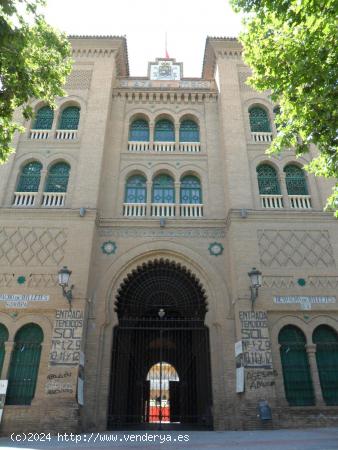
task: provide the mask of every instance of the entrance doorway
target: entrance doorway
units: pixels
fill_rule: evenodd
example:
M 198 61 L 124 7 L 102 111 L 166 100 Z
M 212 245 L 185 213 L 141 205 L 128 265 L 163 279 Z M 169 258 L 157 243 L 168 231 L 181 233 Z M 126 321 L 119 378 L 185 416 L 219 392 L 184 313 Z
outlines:
M 130 427 L 158 429 L 192 428 L 199 429 L 212 429 L 212 409 L 209 343 L 209 333 L 204 321 L 207 306 L 204 289 L 194 275 L 185 268 L 169 261 L 157 260 L 139 267 L 124 280 L 118 292 L 116 306 L 119 322 L 114 331 L 108 422 L 108 428 L 113 429 Z

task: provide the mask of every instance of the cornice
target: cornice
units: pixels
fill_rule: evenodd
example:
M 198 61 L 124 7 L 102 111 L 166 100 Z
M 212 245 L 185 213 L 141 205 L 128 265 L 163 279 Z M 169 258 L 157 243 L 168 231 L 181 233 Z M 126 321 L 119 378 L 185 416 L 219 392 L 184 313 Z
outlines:
M 163 104 L 168 103 L 192 103 L 190 104 L 202 103 L 206 101 L 216 101 L 218 98 L 218 93 L 215 91 L 185 90 L 174 88 L 170 89 L 166 88 L 164 90 L 142 89 L 141 91 L 138 89 L 127 89 L 119 88 L 113 90 L 113 98 L 125 99 L 128 103 L 159 103 Z
M 0 215 L 3 226 L 5 219 L 14 220 L 17 222 L 24 221 L 24 226 L 31 226 L 30 219 L 33 221 L 40 221 L 41 226 L 41 219 L 52 220 L 59 225 L 61 221 L 68 220 L 90 221 L 92 222 L 96 220 L 97 214 L 97 210 L 95 209 L 86 208 L 85 215 L 80 217 L 79 208 L 72 209 L 68 208 L 56 209 L 58 208 L 30 208 L 0 207 Z

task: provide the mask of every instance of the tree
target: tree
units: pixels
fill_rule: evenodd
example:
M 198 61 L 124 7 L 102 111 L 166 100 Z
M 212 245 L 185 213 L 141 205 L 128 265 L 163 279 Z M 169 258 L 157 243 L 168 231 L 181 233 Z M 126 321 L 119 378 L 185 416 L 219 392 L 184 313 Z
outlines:
M 47 24 L 43 17 L 38 11 L 38 7 L 44 5 L 44 0 L 0 0 L 0 163 L 5 161 L 12 150 L 11 143 L 15 130 L 24 131 L 23 127 L 12 118 L 17 108 L 21 108 L 22 114 L 25 119 L 32 118 L 33 112 L 30 103 L 31 99 L 36 98 L 45 100 L 49 105 L 53 106 L 55 97 L 65 95 L 62 88 L 71 69 L 70 50 L 70 45 L 65 35 L 60 33 Z
M 294 148 L 298 156 L 309 151 L 311 145 L 316 145 L 320 155 L 315 158 L 306 166 L 307 170 L 319 176 L 338 178 L 338 160 L 337 141 L 338 119 L 338 31 L 337 22 L 338 0 L 230 0 L 236 12 L 242 11 L 245 15 L 245 29 L 240 38 L 244 48 L 244 59 L 254 72 L 248 83 L 258 90 L 271 90 L 271 99 L 280 107 L 276 119 L 278 133 L 267 153 L 278 153 L 287 148 Z M 338 218 L 338 184 L 336 184 L 327 206 L 335 210 Z

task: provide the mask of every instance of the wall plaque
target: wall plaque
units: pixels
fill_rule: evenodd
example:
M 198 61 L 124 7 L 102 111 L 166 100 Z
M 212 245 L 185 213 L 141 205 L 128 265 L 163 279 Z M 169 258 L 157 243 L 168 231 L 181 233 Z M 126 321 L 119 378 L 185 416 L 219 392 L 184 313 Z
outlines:
M 312 304 L 331 304 L 336 303 L 336 296 L 273 296 L 273 300 L 275 304 L 300 304 L 301 310 L 308 310 L 312 308 Z
M 7 308 L 25 308 L 28 306 L 28 302 L 44 302 L 49 301 L 49 295 L 29 294 L 0 294 L 0 302 L 5 302 L 6 309 Z

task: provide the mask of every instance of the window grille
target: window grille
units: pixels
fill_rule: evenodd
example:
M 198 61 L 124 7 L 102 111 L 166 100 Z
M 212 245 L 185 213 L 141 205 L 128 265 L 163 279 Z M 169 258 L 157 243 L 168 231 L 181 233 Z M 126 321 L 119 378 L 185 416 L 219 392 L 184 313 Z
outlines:
M 153 203 L 175 203 L 175 194 L 174 183 L 173 179 L 169 176 L 164 174 L 160 174 L 153 181 L 153 194 L 152 199 Z
M 134 120 L 131 125 L 130 127 L 129 134 L 129 141 L 149 141 L 149 126 L 147 121 L 143 119 L 138 119 L 140 120 Z
M 182 204 L 202 204 L 202 198 L 201 187 L 200 182 L 198 178 L 194 176 L 187 176 L 182 179 L 181 183 L 180 194 L 180 200 Z
M 53 124 L 54 116 L 54 111 L 48 106 L 44 106 L 37 111 L 34 123 L 32 129 L 44 130 L 51 129 Z
M 35 393 L 37 379 L 39 367 L 41 351 L 41 344 L 43 340 L 43 333 L 40 327 L 35 324 L 29 324 L 22 327 L 17 333 L 15 339 L 14 348 L 12 352 L 9 371 L 8 382 L 8 388 L 6 398 L 6 403 L 10 405 L 30 405 Z
M 126 185 L 125 198 L 125 203 L 146 203 L 147 198 L 146 197 L 146 178 L 140 175 L 136 175 L 129 178 Z
M 338 335 L 333 329 L 325 325 L 321 325 L 314 330 L 313 337 L 313 341 L 316 345 L 316 358 L 323 398 L 327 405 L 338 405 Z
M 183 120 L 180 126 L 180 142 L 198 142 L 200 141 L 199 132 L 199 128 L 197 124 L 194 121 L 190 120 Z
M 40 183 L 42 164 L 39 162 L 35 161 L 27 164 L 23 167 L 19 180 L 17 188 L 17 192 L 38 192 Z
M 8 339 L 8 331 L 4 324 L 0 324 L 0 378 L 1 376 L 1 374 L 4 360 L 5 356 L 5 343 Z M 3 379 L 4 377 L 4 376 L 2 377 Z
M 294 326 L 288 325 L 281 330 L 279 334 L 280 354 L 282 366 L 285 392 L 286 398 L 291 406 L 306 406 L 314 404 L 314 394 L 307 353 L 305 348 L 306 340 L 304 335 L 301 330 Z
M 167 142 L 174 142 L 175 140 L 175 135 L 174 126 L 172 122 L 168 120 L 164 119 L 157 121 L 155 128 L 154 141 Z
M 62 162 L 53 165 L 49 170 L 46 181 L 45 192 L 67 192 L 67 188 L 68 184 L 70 168 L 69 164 Z
M 308 195 L 308 193 L 304 171 L 299 167 L 295 165 L 289 165 L 284 168 L 286 185 L 287 189 L 287 193 L 290 195 Z
M 266 111 L 263 108 L 259 107 L 254 107 L 249 110 L 250 126 L 251 132 L 271 132 L 271 128 L 268 115 Z
M 60 121 L 58 129 L 62 130 L 77 130 L 78 128 L 79 121 L 80 115 L 80 108 L 75 106 L 72 106 L 65 108 L 62 112 Z
M 280 187 L 276 170 L 272 166 L 265 164 L 263 164 L 257 167 L 257 176 L 259 188 L 259 194 L 264 195 L 280 195 Z

